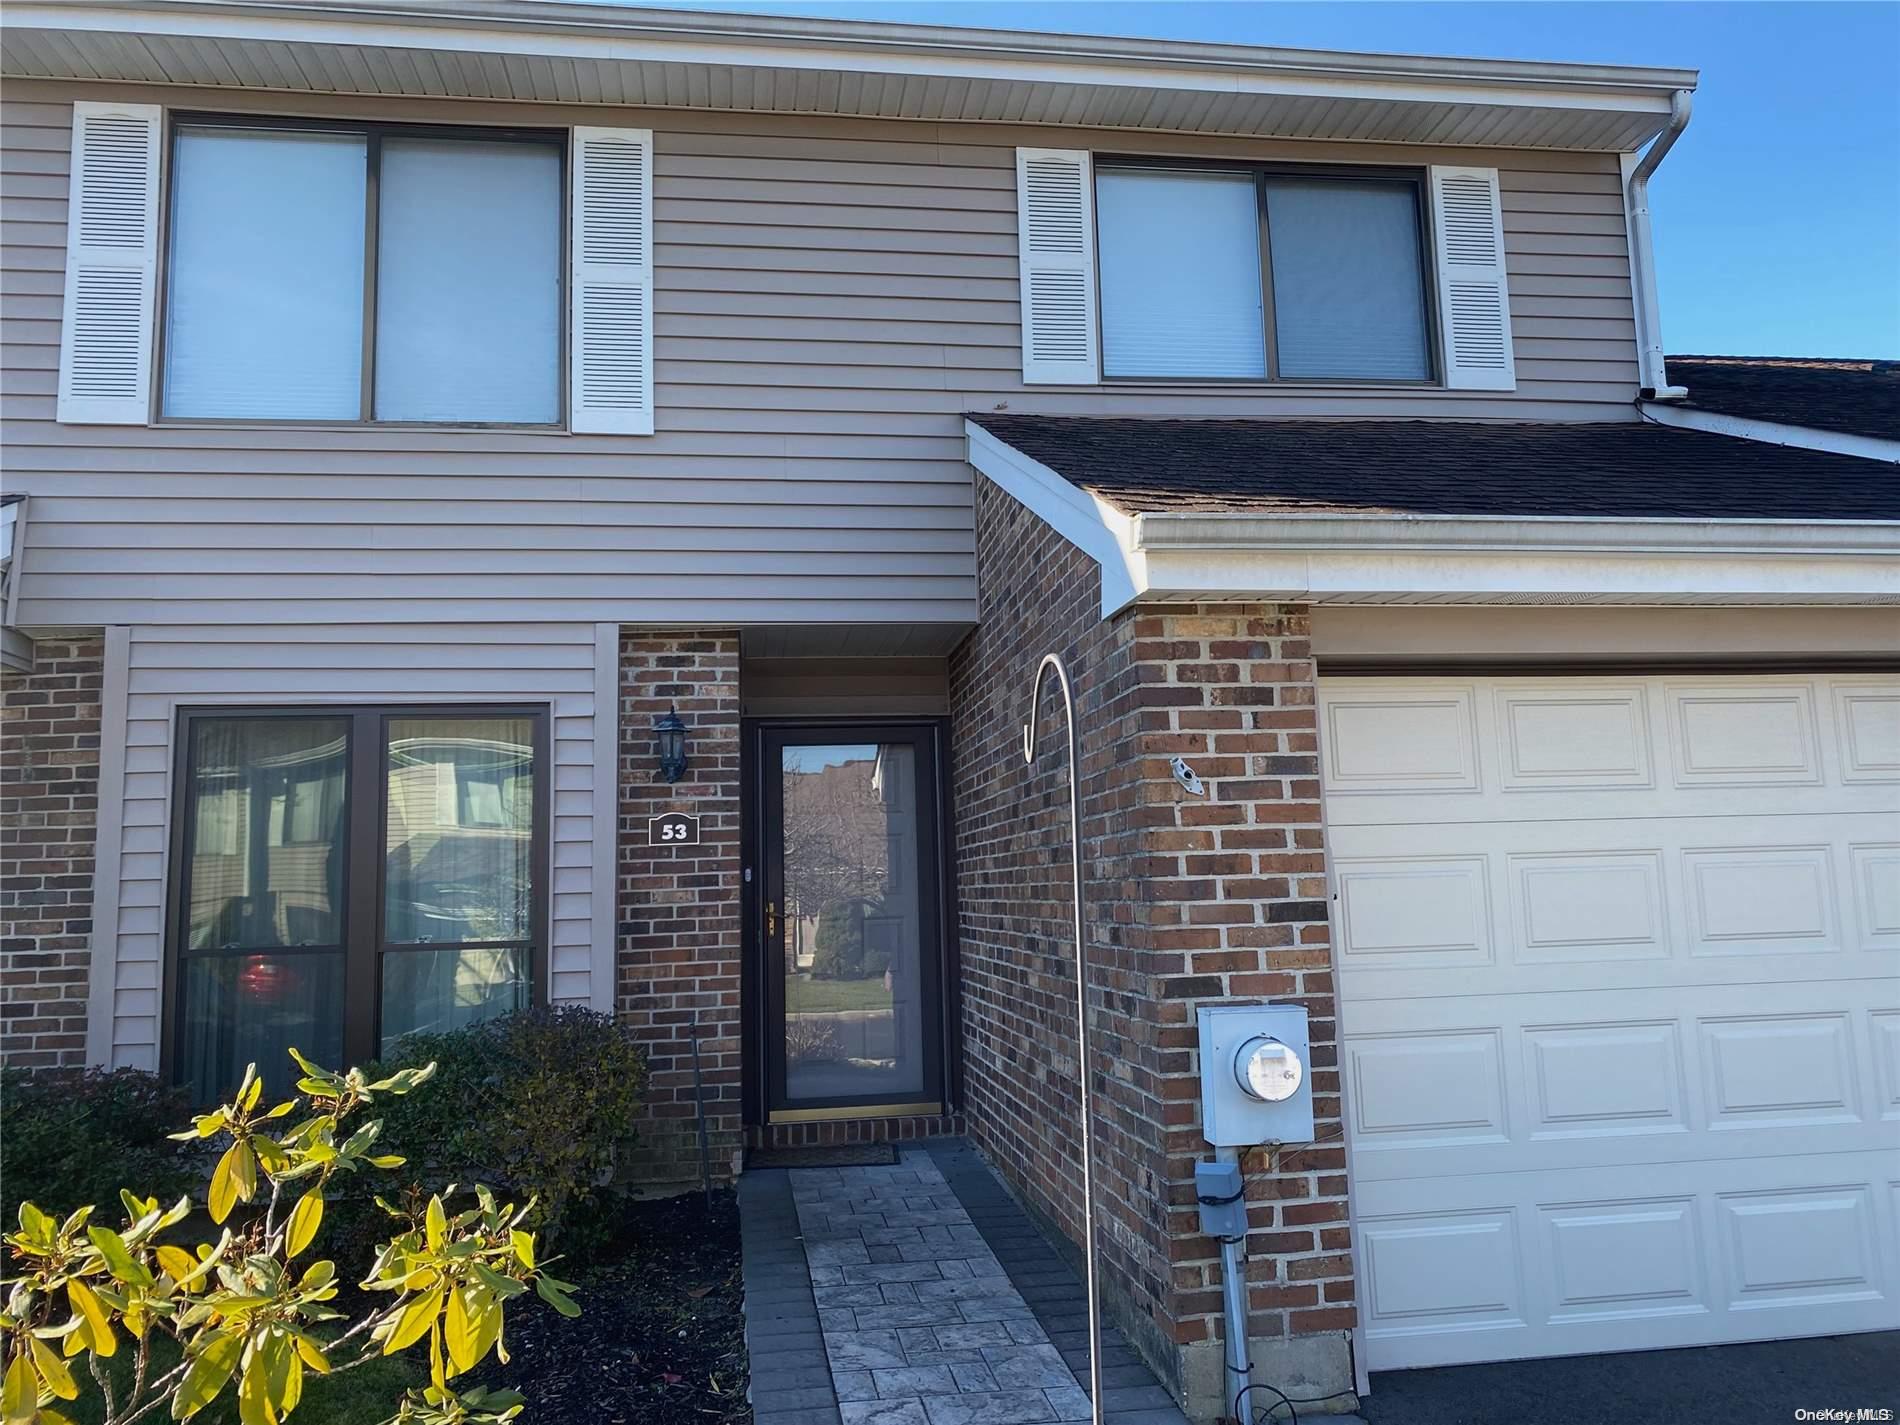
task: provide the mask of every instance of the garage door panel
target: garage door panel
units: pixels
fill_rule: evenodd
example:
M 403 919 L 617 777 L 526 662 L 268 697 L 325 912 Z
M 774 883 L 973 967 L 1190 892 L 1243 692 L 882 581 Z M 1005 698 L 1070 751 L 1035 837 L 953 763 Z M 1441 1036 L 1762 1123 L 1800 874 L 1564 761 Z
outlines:
M 1840 754 L 1842 781 L 1850 783 L 1900 784 L 1900 682 L 1886 683 L 1836 683 L 1832 688 Z
M 1900 1326 L 1900 790 L 1900 683 L 1888 676 L 1322 679 L 1322 750 L 1340 991 L 1341 1062 L 1368 1344 L 1374 1368 L 1817 1334 Z
M 1613 1161 L 1636 1165 L 1852 1151 L 1880 1142 L 1875 1124 L 1900 1113 L 1900 987 L 1884 980 L 1692 986 L 1693 1008 L 1663 1016 L 1654 988 L 1533 995 L 1465 996 L 1450 1004 L 1386 999 L 1348 1006 L 1341 1013 L 1341 1046 L 1355 1183 L 1511 1172 L 1562 1172 Z M 1900 1166 L 1900 1135 L 1889 1129 L 1893 1149 Z
M 1881 1119 L 1900 1122 L 1900 1010 L 1876 1010 L 1869 1013 L 1869 1036 L 1870 1053 L 1874 1061 L 1873 1080 L 1876 1084 L 1876 1107 Z
M 1825 952 L 1841 945 L 1836 910 L 1837 892 L 1832 849 L 1825 844 L 1790 846 L 1735 845 L 1686 848 L 1680 852 L 1684 898 L 1690 921 L 1690 954 L 1701 955 Z
M 1324 709 L 1323 772 L 1326 788 L 1338 794 L 1375 793 L 1476 792 L 1481 783 L 1477 765 L 1478 740 L 1474 690 L 1468 685 L 1421 682 L 1401 688 L 1373 687 L 1363 696 L 1348 690 L 1329 700 Z
M 1877 1174 L 1884 1155 L 1864 1153 L 1739 1162 L 1720 1188 L 1710 1188 L 1697 1164 L 1661 1165 L 1633 1177 L 1620 1169 L 1583 1169 L 1564 1175 L 1561 1192 L 1539 1192 L 1536 1174 L 1369 1185 L 1357 1193 L 1365 1334 L 1376 1369 L 1873 1330 L 1892 1324 L 1894 1307 L 1893 1184 Z
M 1591 680 L 1584 688 L 1562 680 L 1546 685 L 1516 683 L 1495 692 L 1494 713 L 1497 785 L 1505 792 L 1654 788 L 1655 780 L 1647 690 L 1639 684 L 1622 685 Z
M 1666 875 L 1663 851 L 1651 848 L 1621 852 L 1600 847 L 1541 854 L 1505 852 L 1505 884 L 1509 898 L 1511 940 L 1517 961 L 1538 963 L 1669 958 L 1671 939 L 1667 922 Z
M 1753 788 L 1768 785 L 1821 784 L 1822 773 L 1816 726 L 1814 684 L 1786 680 L 1732 681 L 1667 685 L 1664 692 L 1668 707 L 1673 786 L 1677 788 Z
M 1650 814 L 1761 815 L 1894 810 L 1893 786 L 1900 783 L 1900 681 L 1869 675 L 1810 677 L 1779 675 L 1759 678 L 1327 679 L 1321 687 L 1322 776 L 1332 821 L 1339 825 L 1624 817 Z
M 1597 967 L 1627 961 L 1653 962 L 1657 983 L 1849 976 L 1866 973 L 1864 951 L 1900 952 L 1900 846 L 1886 839 L 1898 818 L 1892 813 L 1762 818 L 1649 818 L 1619 822 L 1554 822 L 1337 828 L 1331 838 L 1339 969 L 1351 998 L 1460 992 L 1475 967 L 1495 967 L 1487 988 L 1538 993 L 1580 983 L 1647 983 L 1648 968 L 1600 982 Z M 1762 960 L 1761 966 L 1713 965 L 1682 970 L 1679 961 Z M 1890 957 L 1872 973 L 1892 973 Z
M 1859 946 L 1872 950 L 1900 951 L 1900 843 L 1870 843 L 1850 844 L 1848 852 L 1851 884 L 1850 898 L 1854 909 Z

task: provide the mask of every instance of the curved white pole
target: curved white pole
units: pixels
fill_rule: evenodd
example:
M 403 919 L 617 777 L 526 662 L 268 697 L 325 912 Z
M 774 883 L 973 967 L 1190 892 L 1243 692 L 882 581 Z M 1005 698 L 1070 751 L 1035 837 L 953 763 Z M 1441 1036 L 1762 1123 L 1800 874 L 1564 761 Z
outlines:
M 1023 727 L 1025 763 L 1033 764 L 1036 753 L 1036 713 L 1045 672 L 1053 669 L 1062 693 L 1067 725 L 1074 941 L 1076 958 L 1078 1025 L 1078 1073 L 1081 1108 L 1081 1155 L 1085 1273 L 1089 1338 L 1091 1419 L 1094 1425 L 1103 1425 L 1103 1398 L 1100 1358 L 1100 1325 L 1096 1283 L 1096 1242 L 1093 1209 L 1092 1116 L 1092 1090 L 1081 864 L 1081 824 L 1079 806 L 1080 756 L 1072 688 L 1064 660 L 1053 652 L 1044 656 L 1033 679 L 1028 718 Z

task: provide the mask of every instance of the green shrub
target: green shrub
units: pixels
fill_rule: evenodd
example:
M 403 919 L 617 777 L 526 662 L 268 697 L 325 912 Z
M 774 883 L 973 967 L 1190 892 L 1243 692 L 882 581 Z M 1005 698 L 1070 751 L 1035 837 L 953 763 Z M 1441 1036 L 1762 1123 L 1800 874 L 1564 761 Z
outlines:
M 647 1080 L 645 1057 L 629 1032 L 611 1016 L 575 1006 L 534 1009 L 449 1033 L 407 1036 L 373 1073 L 434 1062 L 438 1067 L 430 1093 L 390 1103 L 385 1114 L 385 1140 L 408 1155 L 412 1182 L 427 1190 L 470 1178 L 499 1182 L 521 1197 L 536 1199 L 534 1222 L 564 1251 L 592 1241 L 603 1231 L 598 1213 L 590 1212 L 610 1177 L 618 1148 L 632 1137 Z
M 130 1069 L 39 1073 L 9 1067 L 0 1071 L 0 1121 L 4 1122 L 4 1172 L 0 1174 L 0 1223 L 16 1223 L 20 1202 L 29 1200 L 60 1218 L 89 1203 L 116 1202 L 121 1188 L 135 1187 L 170 1201 L 197 1180 L 189 1152 L 166 1134 L 187 1112 L 186 1096 L 150 1074 Z
M 411 1214 L 393 1208 L 360 1286 L 379 1304 L 340 1311 L 337 1260 L 304 1256 L 322 1235 L 328 1201 L 355 1176 L 402 1166 L 401 1156 L 375 1152 L 382 1122 L 357 1118 L 364 1107 L 387 1104 L 426 1083 L 433 1066 L 400 1071 L 382 1080 L 322 1069 L 294 1050 L 296 1093 L 265 1108 L 264 1083 L 252 1064 L 232 1099 L 171 1136 L 218 1154 L 202 1209 L 222 1231 L 217 1242 L 183 1240 L 200 1220 L 188 1194 L 169 1205 L 128 1188 L 117 1194 L 123 1214 L 85 1203 L 62 1221 L 27 1199 L 17 1208 L 18 1231 L 4 1235 L 10 1261 L 0 1316 L 0 1416 L 9 1425 L 72 1425 L 67 1404 L 108 1425 L 153 1421 L 167 1404 L 171 1420 L 187 1420 L 233 1394 L 242 1425 L 278 1425 L 303 1402 L 305 1376 L 340 1376 L 414 1347 L 428 1353 L 430 1384 L 404 1392 L 386 1425 L 508 1425 L 523 1409 L 518 1393 L 449 1384 L 493 1355 L 509 1360 L 501 1335 L 505 1305 L 531 1287 L 563 1316 L 579 1315 L 570 1284 L 550 1275 L 522 1208 L 502 1204 L 486 1186 L 430 1197 Z M 349 1280 L 363 1274 L 364 1263 L 350 1263 Z

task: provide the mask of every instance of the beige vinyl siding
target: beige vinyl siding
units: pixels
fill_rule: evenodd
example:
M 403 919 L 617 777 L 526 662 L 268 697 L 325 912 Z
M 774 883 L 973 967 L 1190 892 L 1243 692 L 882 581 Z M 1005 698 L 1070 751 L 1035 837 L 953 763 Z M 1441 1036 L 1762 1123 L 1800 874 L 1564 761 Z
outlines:
M 102 827 L 94 963 L 107 965 L 110 978 L 95 985 L 93 1061 L 155 1069 L 158 1062 L 176 719 L 180 706 L 316 704 L 510 702 L 548 707 L 552 761 L 549 998 L 612 1009 L 614 685 L 618 630 L 588 624 L 522 623 L 506 627 L 389 624 L 275 627 L 141 625 L 113 632 L 124 652 L 122 713 L 109 695 L 102 736 L 106 747 L 123 746 L 123 764 L 102 767 L 102 821 L 117 812 L 116 827 Z
M 969 409 L 1150 415 L 1630 420 L 1638 375 L 1615 156 L 1413 148 L 809 117 L 113 88 L 112 96 L 182 108 L 544 125 L 648 125 L 656 131 L 656 436 L 639 438 L 450 429 L 60 426 L 53 423 L 71 99 L 103 88 L 20 81 L 6 96 L 4 418 L 11 484 L 36 497 L 20 617 L 26 626 L 463 620 L 758 624 L 965 622 L 975 617 L 970 490 L 959 417 Z M 1501 171 L 1519 388 L 1510 394 L 1306 386 L 1135 384 L 1025 389 L 1020 382 L 1013 148 L 1019 144 L 1239 158 L 1496 165 Z

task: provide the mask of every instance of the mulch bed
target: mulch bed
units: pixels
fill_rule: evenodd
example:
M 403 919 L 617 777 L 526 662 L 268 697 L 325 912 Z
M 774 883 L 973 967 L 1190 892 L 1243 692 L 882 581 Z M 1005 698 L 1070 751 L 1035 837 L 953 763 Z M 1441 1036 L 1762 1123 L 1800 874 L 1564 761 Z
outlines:
M 512 1361 L 505 1367 L 489 1361 L 467 1383 L 514 1388 L 526 1398 L 521 1425 L 590 1421 L 603 1425 L 721 1425 L 749 1421 L 739 1223 L 735 1193 L 714 1193 L 710 1211 L 701 1193 L 626 1202 L 614 1207 L 613 1244 L 586 1257 L 594 1265 L 583 1272 L 575 1261 L 555 1265 L 554 1274 L 577 1283 L 581 1317 L 564 1319 L 530 1293 L 509 1308 L 505 1339 Z

